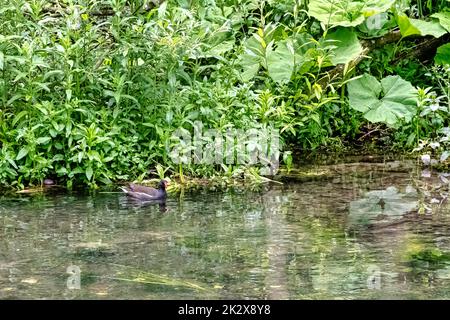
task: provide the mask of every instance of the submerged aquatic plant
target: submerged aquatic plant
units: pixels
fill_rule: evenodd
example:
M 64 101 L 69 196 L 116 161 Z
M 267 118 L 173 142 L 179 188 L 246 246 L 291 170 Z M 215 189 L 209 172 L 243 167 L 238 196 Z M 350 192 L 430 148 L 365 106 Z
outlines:
M 156 285 L 160 285 L 172 287 L 180 287 L 194 290 L 203 291 L 207 291 L 212 290 L 201 285 L 193 281 L 183 280 L 174 278 L 169 276 L 157 274 L 141 270 L 136 268 L 123 265 L 113 264 L 115 266 L 120 268 L 122 270 L 117 272 L 115 276 L 111 277 L 101 277 L 104 278 L 121 281 L 133 282 L 143 284 Z

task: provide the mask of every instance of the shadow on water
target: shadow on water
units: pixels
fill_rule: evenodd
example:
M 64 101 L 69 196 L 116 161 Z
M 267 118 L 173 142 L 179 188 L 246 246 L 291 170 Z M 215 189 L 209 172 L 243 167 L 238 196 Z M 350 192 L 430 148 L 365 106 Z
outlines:
M 183 194 L 170 194 L 165 202 L 137 202 L 117 193 L 99 193 L 95 195 L 56 193 L 43 193 L 0 196 L 0 298 L 116 299 L 226 298 L 271 299 L 437 298 L 450 298 L 450 209 L 447 204 L 448 186 L 443 183 L 439 173 L 425 173 L 409 163 L 392 161 L 371 163 L 343 163 L 313 167 L 320 175 L 290 173 L 282 178 L 285 184 L 267 184 L 257 192 L 237 190 L 226 192 L 217 192 L 201 189 Z
M 143 201 L 124 196 L 124 197 L 121 198 L 125 199 L 121 201 L 121 203 L 124 207 L 133 208 L 142 208 L 149 207 L 158 206 L 159 210 L 161 213 L 168 212 L 168 207 L 167 209 L 166 203 L 167 199 L 157 200 Z

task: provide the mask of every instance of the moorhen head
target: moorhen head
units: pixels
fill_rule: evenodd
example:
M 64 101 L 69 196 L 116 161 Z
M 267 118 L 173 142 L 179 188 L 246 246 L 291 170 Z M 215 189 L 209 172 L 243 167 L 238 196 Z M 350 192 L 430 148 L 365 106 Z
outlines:
M 130 183 L 128 188 L 126 187 L 121 187 L 122 191 L 123 191 L 129 196 L 135 199 L 145 201 L 158 200 L 165 199 L 167 195 L 166 191 L 166 187 L 170 184 L 165 180 L 161 180 L 158 185 L 158 189 L 150 187 Z

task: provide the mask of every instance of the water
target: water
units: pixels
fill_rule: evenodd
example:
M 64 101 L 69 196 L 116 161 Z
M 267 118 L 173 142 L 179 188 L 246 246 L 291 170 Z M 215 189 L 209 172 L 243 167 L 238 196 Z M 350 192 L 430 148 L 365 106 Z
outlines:
M 256 191 L 215 192 L 203 190 L 170 195 L 165 205 L 139 205 L 128 201 L 123 195 L 115 193 L 99 193 L 95 195 L 63 194 L 0 195 L 0 299 L 276 299 L 431 299 L 450 298 L 450 209 L 445 203 L 446 189 L 437 173 L 421 173 L 421 169 L 389 164 L 373 164 L 333 166 L 325 179 L 305 179 L 297 182 L 293 174 L 283 185 L 270 184 Z

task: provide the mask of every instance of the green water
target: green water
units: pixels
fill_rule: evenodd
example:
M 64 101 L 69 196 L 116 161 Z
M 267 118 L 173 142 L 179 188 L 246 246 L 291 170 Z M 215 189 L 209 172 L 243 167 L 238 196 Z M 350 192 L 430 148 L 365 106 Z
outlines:
M 136 204 L 117 193 L 99 193 L 92 195 L 57 193 L 10 195 L 0 196 L 0 299 L 295 299 L 429 299 L 450 298 L 450 209 L 445 203 L 446 192 L 436 173 L 423 177 L 420 169 L 393 169 L 390 165 L 369 166 L 335 174 L 326 178 L 299 182 L 286 181 L 283 185 L 269 184 L 256 191 L 215 192 L 206 190 L 170 194 L 165 206 Z M 77 268 L 81 271 L 79 288 L 75 285 L 78 273 L 68 274 L 67 268 Z M 424 214 L 417 212 L 422 206 Z

